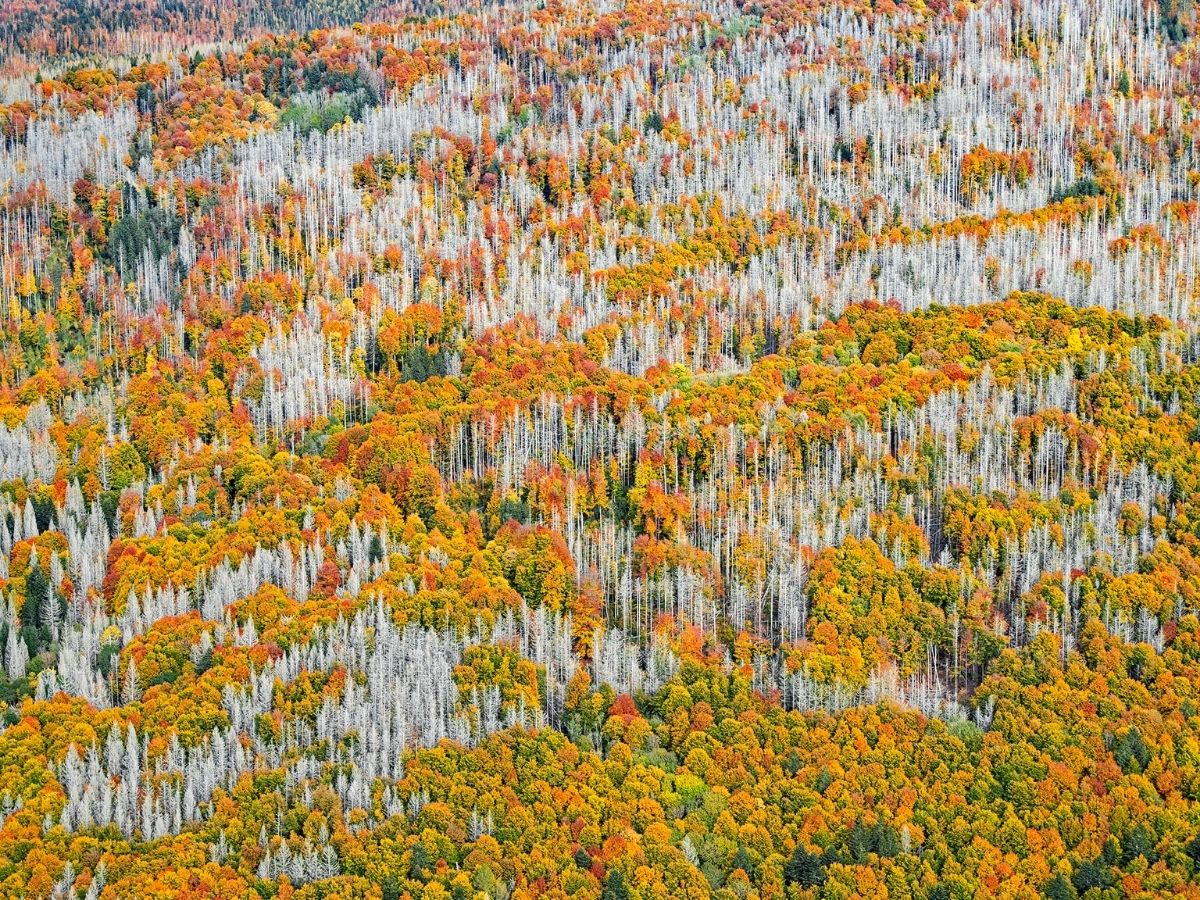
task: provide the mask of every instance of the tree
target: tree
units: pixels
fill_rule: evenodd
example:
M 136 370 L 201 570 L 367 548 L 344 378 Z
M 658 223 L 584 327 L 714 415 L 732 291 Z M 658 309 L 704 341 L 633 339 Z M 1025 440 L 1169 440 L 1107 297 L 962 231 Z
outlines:
M 1085 860 L 1079 864 L 1072 876 L 1072 883 L 1079 895 L 1083 895 L 1093 888 L 1104 888 L 1110 886 L 1112 880 L 1110 876 L 1108 866 L 1099 860 Z
M 619 870 L 613 869 L 609 873 L 605 881 L 600 900 L 631 900 L 632 896 L 623 876 Z
M 873 835 L 875 851 L 880 857 L 889 858 L 897 856 L 901 851 L 901 843 L 900 836 L 895 828 L 884 823 L 880 823 L 875 826 Z
M 1200 871 L 1200 835 L 1196 835 L 1186 846 L 1185 851 L 1188 857 L 1192 862 L 1194 867 Z
M 869 855 L 874 849 L 874 835 L 871 829 L 867 828 L 861 821 L 856 821 L 850 830 L 846 840 L 847 851 L 851 860 L 859 864 L 866 864 Z
M 50 589 L 49 583 L 38 561 L 35 557 L 25 579 L 25 600 L 21 608 L 21 619 L 23 624 L 29 627 L 36 627 L 43 624 L 40 620 L 43 611 L 43 607 L 49 597 Z
M 821 857 L 808 851 L 803 845 L 798 844 L 791 857 L 785 865 L 784 870 L 784 877 L 786 882 L 796 884 L 802 887 L 819 887 L 825 883 L 826 878 L 825 865 Z
M 753 877 L 755 873 L 755 867 L 745 847 L 743 846 L 738 848 L 730 864 L 730 870 L 742 870 L 749 876 Z
M 422 842 L 417 842 L 412 848 L 410 857 L 409 870 L 410 877 L 417 879 L 423 879 L 427 876 L 427 872 L 433 862 L 428 851 Z
M 1059 872 L 1043 887 L 1043 895 L 1050 900 L 1075 900 L 1078 896 L 1076 889 L 1072 884 L 1063 874 Z

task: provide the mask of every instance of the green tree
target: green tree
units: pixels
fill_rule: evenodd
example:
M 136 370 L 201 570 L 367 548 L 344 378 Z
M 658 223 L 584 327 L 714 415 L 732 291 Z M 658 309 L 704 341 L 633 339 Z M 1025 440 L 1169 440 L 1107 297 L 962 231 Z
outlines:
M 626 884 L 624 877 L 620 871 L 613 869 L 607 876 L 600 900 L 632 900 L 632 896 Z
M 410 873 L 410 877 L 417 879 L 425 879 L 427 871 L 433 862 L 428 851 L 422 843 L 418 842 L 413 847 L 411 851 L 409 869 Z
M 818 887 L 824 884 L 826 879 L 825 865 L 820 856 L 810 852 L 802 845 L 798 845 L 792 856 L 784 867 L 784 878 L 787 883 L 795 884 L 801 887 Z
M 1059 873 L 1047 883 L 1043 889 L 1044 896 L 1050 900 L 1075 900 L 1078 896 L 1075 888 L 1069 880 L 1060 873 Z

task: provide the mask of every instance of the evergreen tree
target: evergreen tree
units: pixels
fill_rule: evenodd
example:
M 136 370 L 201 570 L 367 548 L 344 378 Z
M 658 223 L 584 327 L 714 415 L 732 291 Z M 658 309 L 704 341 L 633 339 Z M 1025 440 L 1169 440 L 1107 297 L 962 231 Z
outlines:
M 25 580 L 25 601 L 21 608 L 20 617 L 23 625 L 30 627 L 36 627 L 41 624 L 40 619 L 43 604 L 49 593 L 49 582 L 35 558 Z
M 802 887 L 818 887 L 825 883 L 826 877 L 825 866 L 821 857 L 808 851 L 802 844 L 798 844 L 791 858 L 784 866 L 784 877 L 786 882 L 798 885 Z
M 1200 871 L 1200 833 L 1187 844 L 1185 852 L 1193 864 L 1194 868 Z
M 889 858 L 899 855 L 901 851 L 900 835 L 895 828 L 882 822 L 874 828 L 874 839 L 875 851 L 880 857 Z
M 1078 893 L 1082 895 L 1092 888 L 1105 888 L 1111 885 L 1111 879 L 1108 868 L 1100 860 L 1084 860 L 1075 870 L 1072 877 L 1072 883 Z
M 859 864 L 865 863 L 874 848 L 873 834 L 869 829 L 857 820 L 851 829 L 847 838 L 847 850 L 852 861 Z
M 1068 879 L 1059 872 L 1043 888 L 1043 895 L 1050 900 L 1077 900 L 1078 895 L 1075 888 Z
M 613 869 L 607 876 L 600 900 L 631 900 L 632 896 L 627 886 L 623 875 L 619 870 Z
M 422 843 L 418 842 L 412 848 L 410 859 L 410 877 L 417 879 L 424 879 L 427 875 L 427 871 L 432 864 L 432 860 L 427 850 Z
M 755 873 L 755 866 L 745 847 L 739 847 L 732 860 L 731 864 L 730 871 L 740 869 L 752 878 Z

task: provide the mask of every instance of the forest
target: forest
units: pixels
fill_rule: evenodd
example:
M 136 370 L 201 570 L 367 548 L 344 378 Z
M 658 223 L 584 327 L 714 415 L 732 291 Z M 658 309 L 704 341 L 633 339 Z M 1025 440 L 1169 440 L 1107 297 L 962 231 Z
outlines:
M 821 898 L 1200 898 L 1200 36 L 1192 0 L 519 0 L 485 4 L 356 0 L 0 0 L 0 897 L 16 900 L 794 900 Z

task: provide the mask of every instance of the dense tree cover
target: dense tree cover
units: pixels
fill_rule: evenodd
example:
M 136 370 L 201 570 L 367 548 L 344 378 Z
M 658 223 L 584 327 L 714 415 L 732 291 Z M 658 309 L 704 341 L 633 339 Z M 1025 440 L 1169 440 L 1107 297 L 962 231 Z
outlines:
M 0 116 L 0 894 L 17 898 L 531 898 L 1200 897 L 1200 159 L 1195 145 L 1197 52 L 1190 2 L 646 2 L 381 8 L 370 3 L 94 4 L 61 1 L 0 8 L 6 70 Z
M 0 9 L 0 46 L 16 69 L 23 69 L 45 62 L 116 53 L 146 54 L 166 48 L 233 40 L 244 37 L 248 32 L 279 31 L 355 23 L 385 4 L 364 0 L 267 0 L 263 2 L 179 2 L 175 0 L 62 0 L 34 3 L 27 0 L 13 0 Z

